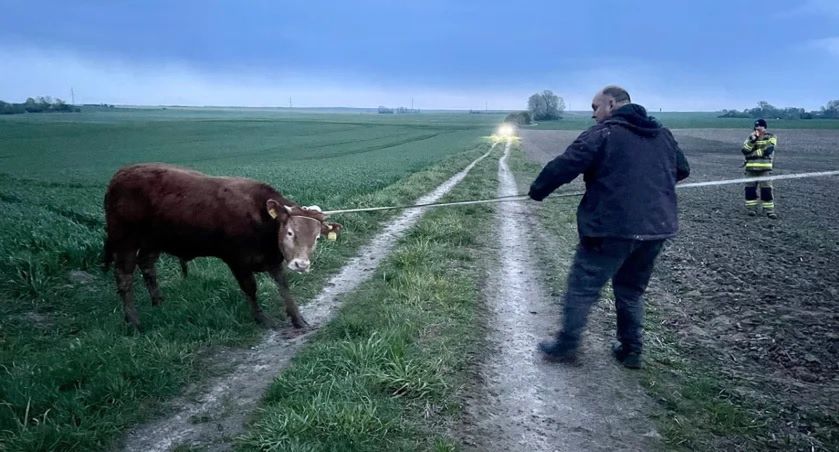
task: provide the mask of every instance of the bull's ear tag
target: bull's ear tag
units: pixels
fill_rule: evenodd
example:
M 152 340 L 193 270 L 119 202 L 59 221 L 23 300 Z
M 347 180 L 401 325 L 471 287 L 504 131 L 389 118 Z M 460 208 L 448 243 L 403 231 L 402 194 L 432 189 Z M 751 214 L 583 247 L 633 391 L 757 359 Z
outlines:
M 272 219 L 276 219 L 278 217 L 278 213 L 276 209 L 272 208 L 270 208 L 269 207 L 268 212 Z
M 337 240 L 337 233 L 330 231 L 327 235 L 327 239 L 331 241 L 333 241 Z

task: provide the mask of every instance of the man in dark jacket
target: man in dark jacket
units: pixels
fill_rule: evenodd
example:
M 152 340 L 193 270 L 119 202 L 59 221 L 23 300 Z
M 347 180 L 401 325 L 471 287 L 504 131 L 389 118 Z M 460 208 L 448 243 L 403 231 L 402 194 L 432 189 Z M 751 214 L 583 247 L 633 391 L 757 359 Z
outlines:
M 592 103 L 593 117 L 598 123 L 585 131 L 560 155 L 546 165 L 530 188 L 529 196 L 539 202 L 560 186 L 572 181 L 580 174 L 584 175 L 586 191 L 578 207 L 577 218 L 580 240 L 569 275 L 565 294 L 563 327 L 554 340 L 539 343 L 539 348 L 546 359 L 556 361 L 573 361 L 592 305 L 598 300 L 602 287 L 612 279 L 617 315 L 617 342 L 613 349 L 616 358 L 628 368 L 641 368 L 642 334 L 644 311 L 642 298 L 654 267 L 654 262 L 667 238 L 674 237 L 678 230 L 675 183 L 689 176 L 689 165 L 669 130 L 647 114 L 642 106 L 631 103 L 629 94 L 622 88 L 611 86 L 605 88 L 595 96 Z

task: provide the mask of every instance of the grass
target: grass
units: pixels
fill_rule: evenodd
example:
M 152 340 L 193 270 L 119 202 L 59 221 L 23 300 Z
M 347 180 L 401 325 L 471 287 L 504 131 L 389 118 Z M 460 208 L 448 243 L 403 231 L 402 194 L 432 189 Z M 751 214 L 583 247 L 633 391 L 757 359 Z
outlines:
M 200 357 L 215 348 L 253 343 L 261 333 L 252 320 L 243 296 L 226 268 L 215 259 L 199 259 L 191 263 L 190 279 L 180 279 L 177 262 L 164 258 L 159 266 L 160 282 L 166 300 L 160 310 L 151 307 L 139 277 L 135 278 L 138 307 L 146 333 L 133 336 L 124 326 L 111 275 L 97 273 L 103 233 L 101 201 L 107 179 L 119 164 L 141 160 L 191 160 L 190 166 L 217 174 L 246 175 L 271 182 L 295 199 L 329 208 L 360 205 L 406 203 L 436 186 L 486 150 L 480 136 L 488 134 L 493 125 L 478 123 L 449 126 L 445 121 L 413 124 L 383 123 L 357 115 L 293 118 L 257 118 L 221 112 L 209 122 L 185 112 L 149 118 L 140 113 L 96 114 L 67 122 L 64 117 L 5 119 L 0 128 L 0 155 L 6 156 L 0 178 L 0 205 L 5 213 L 0 220 L 0 450 L 80 450 L 103 449 L 132 424 L 159 413 L 161 401 L 207 376 Z M 292 290 L 302 302 L 319 291 L 329 274 L 337 270 L 374 231 L 388 214 L 342 215 L 345 233 L 337 243 L 323 242 L 316 253 L 314 272 L 292 277 Z M 283 317 L 274 287 L 267 280 L 260 280 L 258 296 L 271 315 Z M 415 376 L 412 362 L 406 362 L 392 372 L 409 380 Z M 322 147 L 299 149 L 302 142 L 317 142 Z
M 645 368 L 638 373 L 641 383 L 650 397 L 657 402 L 658 408 L 653 416 L 667 450 L 765 450 L 773 448 L 771 427 L 769 421 L 773 415 L 771 407 L 759 406 L 757 401 L 735 394 L 735 383 L 721 376 L 725 374 L 712 363 L 693 360 L 691 351 L 681 346 L 675 331 L 668 330 L 665 320 L 666 314 L 657 301 L 648 299 L 646 306 L 645 340 L 648 345 L 645 349 Z M 556 268 L 561 277 L 551 279 L 551 290 L 558 292 L 565 291 L 565 280 L 578 239 L 575 214 L 578 198 L 552 200 L 548 198 L 538 212 L 540 224 L 557 245 L 547 258 L 551 268 Z M 532 180 L 542 167 L 527 160 L 519 152 L 511 155 L 511 169 L 517 173 L 520 183 Z
M 379 268 L 374 277 L 345 299 L 343 309 L 335 320 L 321 330 L 311 344 L 294 359 L 292 364 L 273 384 L 256 419 L 237 447 L 242 450 L 337 451 L 455 450 L 459 446 L 448 430 L 463 412 L 457 393 L 467 382 L 471 353 L 482 336 L 478 319 L 480 290 L 479 283 L 486 269 L 481 265 L 480 252 L 492 222 L 493 210 L 486 205 L 430 210 Z M 496 187 L 497 159 L 486 159 L 475 167 L 467 178 L 448 195 L 448 199 L 492 197 Z
M 755 119 L 748 118 L 718 118 L 719 113 L 715 112 L 659 112 L 649 111 L 650 115 L 655 117 L 667 127 L 672 129 L 689 128 L 726 128 L 751 130 Z M 595 124 L 589 112 L 566 112 L 563 120 L 539 122 L 536 126 L 527 126 L 524 128 L 542 130 L 584 130 Z M 768 120 L 771 129 L 839 129 L 839 120 L 823 119 L 801 120 Z

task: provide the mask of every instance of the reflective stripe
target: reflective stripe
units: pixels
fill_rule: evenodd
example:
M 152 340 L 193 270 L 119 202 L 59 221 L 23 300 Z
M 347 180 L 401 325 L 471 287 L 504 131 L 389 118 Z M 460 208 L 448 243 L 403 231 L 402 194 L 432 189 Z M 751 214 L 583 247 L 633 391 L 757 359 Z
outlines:
M 755 206 L 761 203 L 760 202 L 759 200 L 758 200 L 746 200 L 746 206 Z
M 770 162 L 759 162 L 747 161 L 746 166 L 747 169 L 755 168 L 762 169 L 771 169 L 772 167 L 772 163 Z
M 762 205 L 764 208 L 774 208 L 774 202 L 766 202 L 762 203 Z

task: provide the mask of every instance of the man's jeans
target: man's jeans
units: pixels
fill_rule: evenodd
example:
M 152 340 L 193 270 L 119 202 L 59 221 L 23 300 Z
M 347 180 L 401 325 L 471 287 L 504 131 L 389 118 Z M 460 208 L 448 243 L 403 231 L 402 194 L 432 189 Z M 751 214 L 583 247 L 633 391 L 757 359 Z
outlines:
M 617 338 L 628 351 L 640 352 L 642 347 L 642 331 L 644 316 L 643 296 L 653 270 L 655 260 L 662 248 L 665 240 L 653 240 L 649 241 L 609 238 L 591 238 L 583 237 L 577 249 L 572 267 L 568 277 L 568 286 L 564 298 L 564 317 L 563 328 L 558 338 L 561 343 L 570 348 L 575 348 L 579 345 L 580 337 L 586 325 L 588 315 L 594 303 L 598 301 L 601 289 L 611 278 L 615 299 L 617 318 Z

